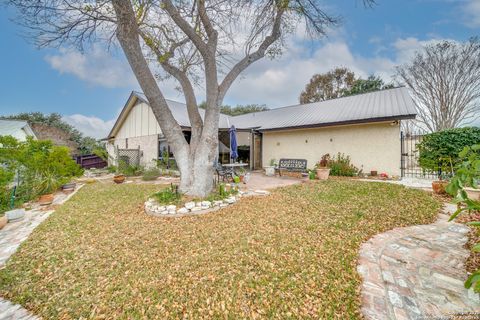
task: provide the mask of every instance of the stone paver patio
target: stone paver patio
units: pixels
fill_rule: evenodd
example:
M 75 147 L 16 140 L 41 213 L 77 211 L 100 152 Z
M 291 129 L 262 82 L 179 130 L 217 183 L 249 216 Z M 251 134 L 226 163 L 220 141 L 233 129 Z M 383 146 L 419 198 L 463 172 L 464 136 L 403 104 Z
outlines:
M 54 212 L 54 210 L 45 210 L 37 205 L 31 210 L 26 211 L 24 219 L 8 223 L 4 228 L 0 230 L 0 268 L 4 268 L 7 261 L 10 257 L 17 250 L 21 243 L 27 239 L 31 232 Z M 12 320 L 21 319 L 30 320 L 37 319 L 39 318 L 31 314 L 20 305 L 14 304 L 7 300 L 0 298 L 0 320 Z M 54 198 L 53 206 L 60 205 L 67 201 L 73 194 L 79 190 L 83 185 L 79 185 L 74 192 L 68 195 L 61 193 L 57 193 Z
M 446 205 L 444 212 L 435 223 L 428 225 L 421 225 L 395 229 L 375 236 L 361 246 L 358 270 L 363 279 L 361 291 L 362 303 L 362 312 L 366 319 L 439 319 L 457 313 L 467 313 L 480 312 L 480 295 L 464 288 L 466 273 L 463 263 L 470 253 L 463 247 L 467 240 L 468 227 L 464 225 L 447 221 L 450 214 L 455 211 L 455 205 Z M 472 315 L 478 319 L 480 314 Z

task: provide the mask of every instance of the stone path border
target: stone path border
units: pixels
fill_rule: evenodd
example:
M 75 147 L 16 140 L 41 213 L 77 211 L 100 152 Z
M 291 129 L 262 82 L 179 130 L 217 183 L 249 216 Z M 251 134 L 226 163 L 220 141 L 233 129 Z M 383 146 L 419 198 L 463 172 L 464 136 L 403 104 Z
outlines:
M 4 228 L 0 230 L 0 268 L 4 268 L 7 261 L 16 251 L 22 242 L 26 240 L 33 230 L 52 214 L 55 210 L 43 210 L 43 208 L 39 206 L 35 206 L 35 208 L 25 212 L 25 217 L 21 220 L 8 223 Z M 7 320 L 26 319 L 26 320 L 41 319 L 32 314 L 21 306 L 13 303 L 0 297 L 0 320 Z M 70 194 L 56 193 L 52 205 L 60 205 L 64 203 L 83 187 L 83 185 L 77 185 L 75 191 Z
M 435 223 L 394 229 L 375 236 L 361 246 L 359 262 L 357 269 L 363 280 L 361 289 L 362 311 L 365 318 L 378 320 L 387 319 L 433 319 L 437 317 L 445 317 L 457 313 L 480 312 L 480 295 L 464 288 L 464 283 L 467 274 L 463 263 L 470 253 L 463 247 L 467 240 L 468 227 L 462 224 L 452 222 L 448 222 L 448 217 L 457 208 L 450 204 L 445 206 L 444 211 Z

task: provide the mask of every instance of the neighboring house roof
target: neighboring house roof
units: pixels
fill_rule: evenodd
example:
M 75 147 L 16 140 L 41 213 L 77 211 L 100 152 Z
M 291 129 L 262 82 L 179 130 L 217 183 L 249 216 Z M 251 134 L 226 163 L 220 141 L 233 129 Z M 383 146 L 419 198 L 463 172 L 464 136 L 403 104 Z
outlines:
M 51 140 L 54 145 L 59 146 L 64 146 L 69 148 L 71 154 L 78 154 L 78 144 L 74 141 L 71 140 L 71 134 L 68 132 L 57 127 L 47 125 L 47 124 L 33 122 L 30 125 L 33 131 L 39 140 Z
M 400 87 L 362 94 L 301 105 L 296 105 L 273 109 L 266 111 L 247 114 L 238 116 L 231 118 L 231 122 L 238 128 L 244 128 L 248 127 L 260 130 L 274 130 L 328 126 L 335 125 L 374 122 L 391 120 L 414 119 L 416 115 L 416 109 L 413 101 L 405 87 Z
M 4 120 L 0 119 L 0 136 L 4 136 L 8 135 L 12 136 L 21 141 L 25 141 L 27 136 L 31 136 L 37 138 L 35 134 L 32 130 L 27 121 L 19 120 Z
M 306 128 L 338 125 L 347 124 L 366 123 L 407 119 L 414 119 L 416 115 L 416 109 L 412 99 L 405 87 L 388 89 L 318 102 L 284 107 L 232 117 L 222 114 L 220 116 L 219 128 L 225 129 L 233 125 L 238 129 L 255 129 L 261 131 Z M 146 97 L 139 93 L 133 91 L 108 137 L 111 138 L 115 136 L 132 107 L 140 100 L 148 104 Z M 182 128 L 190 126 L 186 105 L 172 100 L 166 100 L 175 118 Z M 205 113 L 203 109 L 199 109 L 202 119 Z

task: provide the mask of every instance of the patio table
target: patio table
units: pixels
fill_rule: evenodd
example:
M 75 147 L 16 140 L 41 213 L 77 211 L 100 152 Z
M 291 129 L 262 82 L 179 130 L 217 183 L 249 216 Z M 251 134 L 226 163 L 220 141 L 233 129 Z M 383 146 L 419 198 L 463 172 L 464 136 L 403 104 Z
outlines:
M 228 168 L 232 168 L 234 171 L 236 175 L 235 168 L 245 167 L 249 165 L 248 163 L 229 163 L 227 164 L 222 164 L 222 166 Z

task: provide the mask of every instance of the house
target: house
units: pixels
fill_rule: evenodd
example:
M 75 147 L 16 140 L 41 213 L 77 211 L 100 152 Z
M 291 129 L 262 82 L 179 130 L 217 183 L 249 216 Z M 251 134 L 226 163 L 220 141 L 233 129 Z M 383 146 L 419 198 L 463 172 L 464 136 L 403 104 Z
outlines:
M 350 156 L 353 164 L 365 172 L 374 170 L 392 175 L 401 175 L 401 155 L 400 121 L 415 118 L 416 114 L 414 103 L 405 87 L 395 88 L 308 104 L 288 106 L 275 109 L 232 117 L 221 114 L 219 126 L 219 160 L 228 161 L 228 128 L 233 124 L 237 129 L 240 160 L 250 163 L 250 169 L 259 169 L 270 164 L 271 159 L 279 160 L 283 158 L 306 159 L 311 169 L 323 154 L 335 155 L 340 152 Z M 154 160 L 162 157 L 162 151 L 168 151 L 168 145 L 145 97 L 138 93 L 133 92 L 107 138 L 107 148 L 112 159 L 117 159 L 122 150 L 136 150 L 139 165 L 148 165 Z M 167 100 L 173 115 L 182 128 L 188 141 L 190 133 L 190 128 L 186 105 L 175 101 Z M 227 149 L 227 157 L 221 157 Z
M 15 120 L 6 120 L 0 119 L 0 136 L 6 136 L 8 135 L 13 137 L 20 141 L 26 141 L 27 137 L 30 136 L 36 139 L 38 138 L 30 126 L 27 121 Z

